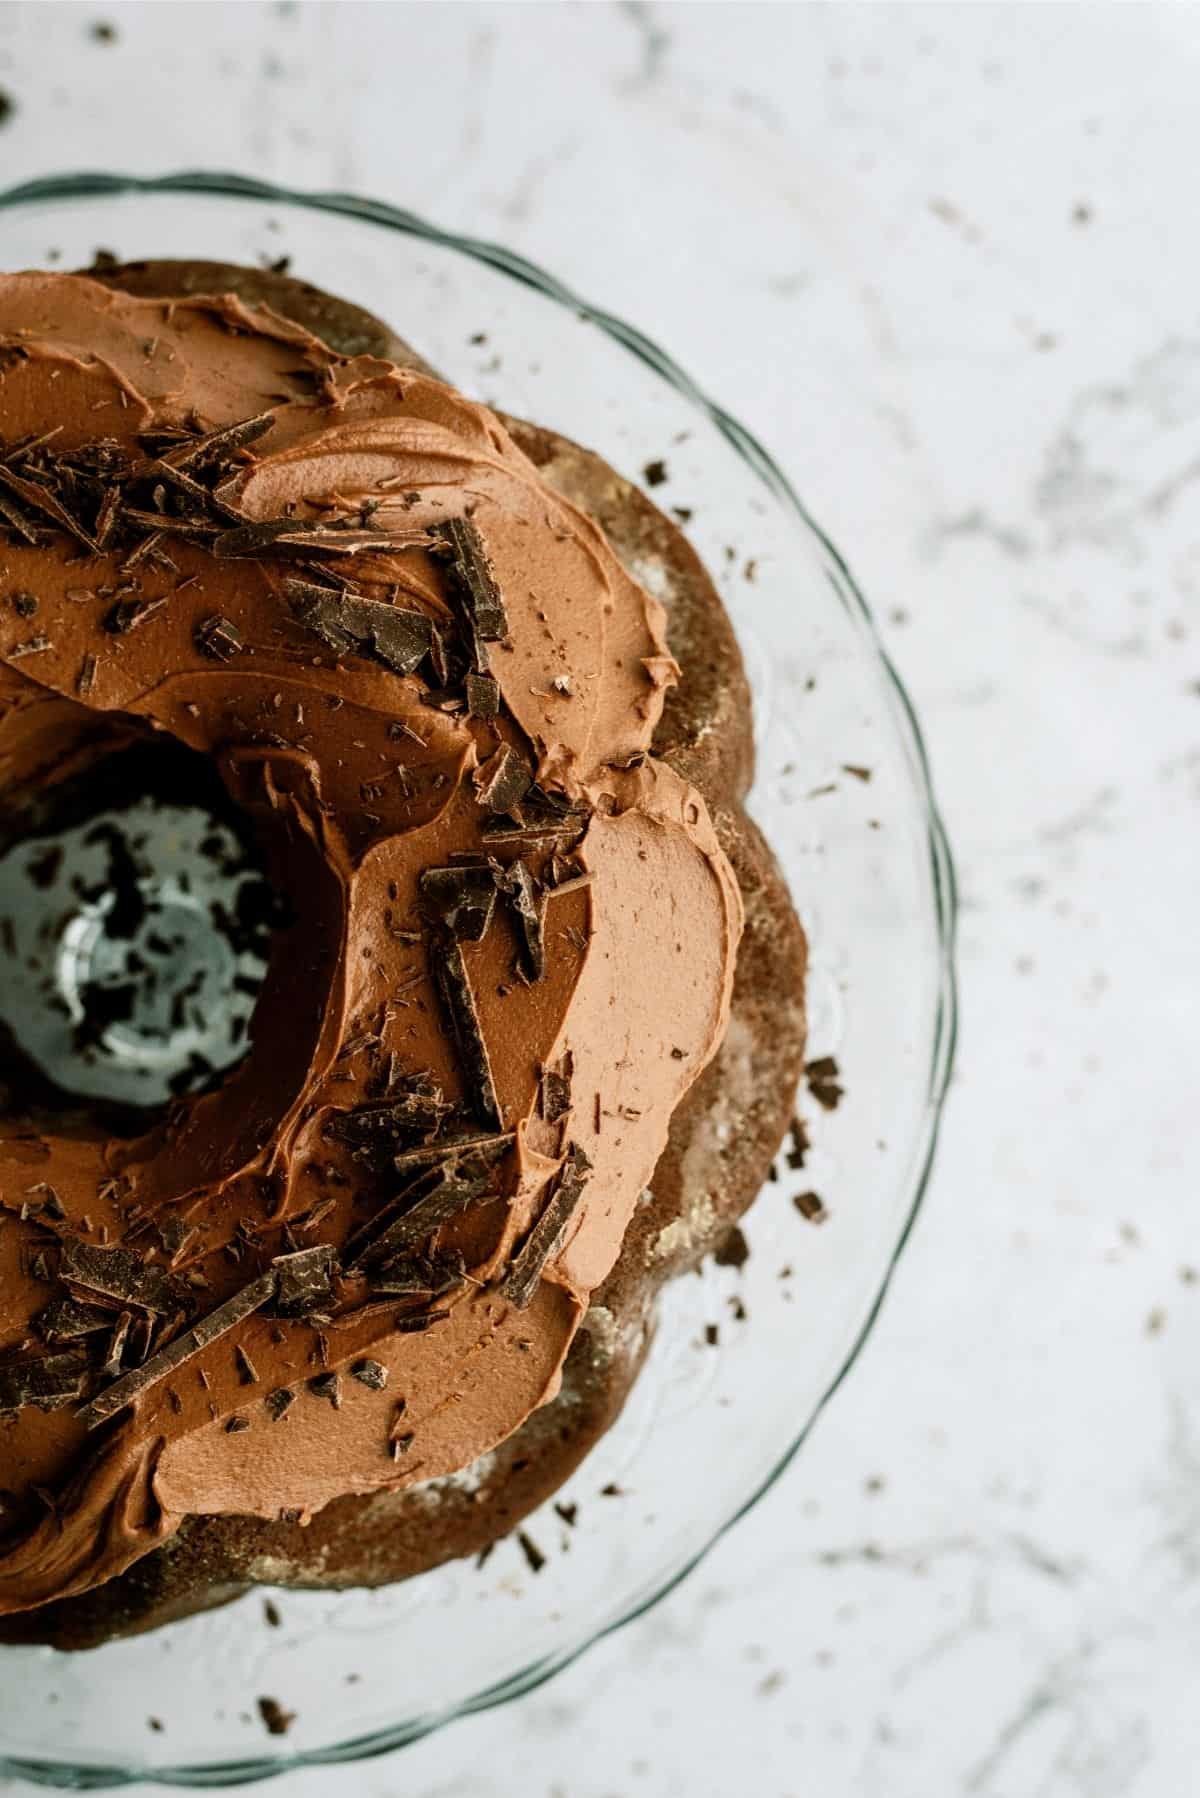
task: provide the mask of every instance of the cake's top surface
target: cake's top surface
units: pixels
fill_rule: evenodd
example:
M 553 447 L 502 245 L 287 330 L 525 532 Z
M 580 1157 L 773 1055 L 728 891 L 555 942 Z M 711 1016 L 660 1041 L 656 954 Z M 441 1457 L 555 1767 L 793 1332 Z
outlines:
M 284 319 L 229 298 L 131 299 L 78 276 L 0 276 L 0 761 L 7 798 L 46 788 L 137 732 L 163 731 L 214 760 L 238 806 L 255 817 L 296 921 L 278 938 L 245 1060 L 216 1092 L 183 1103 L 136 1141 L 56 1134 L 47 1119 L 0 1120 L 0 1612 L 93 1586 L 143 1554 L 190 1513 L 307 1513 L 338 1497 L 454 1472 L 509 1434 L 551 1393 L 588 1296 L 611 1268 L 676 1106 L 724 1033 L 741 919 L 738 892 L 699 795 L 647 752 L 671 679 L 660 606 L 624 572 L 599 528 L 546 486 L 491 412 L 426 375 L 365 357 L 344 359 Z

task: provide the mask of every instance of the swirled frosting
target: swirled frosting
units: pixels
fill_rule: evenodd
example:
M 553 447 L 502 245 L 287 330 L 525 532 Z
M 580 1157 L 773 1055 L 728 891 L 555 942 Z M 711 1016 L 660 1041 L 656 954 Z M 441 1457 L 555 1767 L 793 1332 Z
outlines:
M 0 774 L 7 803 L 60 781 L 109 747 L 164 732 L 213 760 L 235 802 L 254 819 L 294 919 L 277 937 L 245 1059 L 217 1090 L 181 1103 L 135 1140 L 53 1133 L 42 1118 L 0 1120 L 0 1511 L 0 1614 L 79 1592 L 114 1576 L 195 1514 L 308 1515 L 336 1498 L 451 1474 L 503 1439 L 551 1395 L 589 1295 L 612 1267 L 679 1100 L 722 1040 L 741 925 L 740 897 L 700 796 L 648 752 L 666 688 L 675 678 L 660 607 L 623 569 L 599 528 L 546 486 L 491 412 L 426 375 L 368 358 L 344 359 L 286 320 L 230 297 L 134 300 L 78 276 L 0 276 Z M 46 500 L 36 438 L 68 466 L 139 471 L 146 517 Z M 204 493 L 205 528 L 189 528 L 189 493 L 210 434 L 257 418 Z M 411 656 L 386 649 L 395 621 L 416 636 Z M 485 626 L 471 582 L 499 614 Z

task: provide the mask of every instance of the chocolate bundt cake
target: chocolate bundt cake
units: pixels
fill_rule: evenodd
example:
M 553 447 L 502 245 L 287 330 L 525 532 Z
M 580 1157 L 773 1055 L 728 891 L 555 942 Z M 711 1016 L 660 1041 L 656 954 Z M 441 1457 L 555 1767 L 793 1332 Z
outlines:
M 243 1058 L 220 1078 L 201 1067 L 158 1109 L 81 1103 L 10 1029 L 0 1066 L 0 1640 L 84 1647 L 221 1603 L 251 1585 L 382 1585 L 488 1546 L 557 1488 L 617 1415 L 641 1364 L 659 1287 L 717 1246 L 761 1186 L 790 1114 L 803 1054 L 804 940 L 772 855 L 741 807 L 753 770 L 749 694 L 732 629 L 705 571 L 678 528 L 598 457 L 548 430 L 466 401 L 371 315 L 282 275 L 204 263 L 141 263 L 72 275 L 0 275 L 0 847 L 38 833 L 106 765 L 200 760 L 258 846 L 281 904 Z

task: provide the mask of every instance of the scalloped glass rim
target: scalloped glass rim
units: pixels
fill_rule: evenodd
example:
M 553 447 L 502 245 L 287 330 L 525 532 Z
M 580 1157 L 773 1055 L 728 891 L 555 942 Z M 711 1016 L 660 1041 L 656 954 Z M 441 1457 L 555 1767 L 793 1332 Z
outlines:
M 925 804 L 929 876 L 937 929 L 938 961 L 937 1008 L 926 1075 L 925 1109 L 907 1215 L 878 1289 L 856 1336 L 802 1429 L 744 1503 L 711 1535 L 707 1543 L 622 1616 L 443 1713 L 326 1748 L 270 1760 L 248 1757 L 205 1768 L 170 1767 L 135 1773 L 116 1766 L 73 1767 L 0 1754 L 0 1772 L 67 1789 L 98 1790 L 153 1780 L 189 1786 L 230 1785 L 263 1779 L 297 1767 L 344 1763 L 388 1752 L 416 1740 L 457 1717 L 497 1706 L 537 1687 L 603 1637 L 647 1611 L 688 1575 L 716 1541 L 749 1511 L 787 1468 L 868 1339 L 920 1207 L 932 1168 L 957 1034 L 957 1000 L 954 956 L 957 900 L 953 861 L 934 794 L 926 748 L 913 705 L 879 637 L 872 615 L 843 558 L 808 512 L 781 469 L 749 430 L 707 396 L 674 360 L 636 328 L 584 300 L 549 273 L 502 246 L 442 229 L 406 209 L 338 192 L 303 192 L 236 174 L 191 170 L 157 178 L 96 172 L 58 175 L 23 182 L 0 192 L 0 208 L 130 194 L 194 193 L 292 205 L 361 220 L 466 254 L 532 288 L 602 329 L 701 412 L 778 502 L 791 511 L 810 536 L 829 585 L 885 677 L 896 727 Z

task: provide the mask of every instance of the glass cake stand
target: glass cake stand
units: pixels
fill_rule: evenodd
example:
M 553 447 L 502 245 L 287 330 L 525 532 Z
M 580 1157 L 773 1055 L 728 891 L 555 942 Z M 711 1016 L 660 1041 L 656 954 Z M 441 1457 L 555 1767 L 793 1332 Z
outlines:
M 466 392 L 553 427 L 597 451 L 678 514 L 719 585 L 743 646 L 754 688 L 759 770 L 750 805 L 782 861 L 811 943 L 811 1057 L 835 1056 L 845 1097 L 833 1111 L 800 1093 L 812 1146 L 802 1173 L 782 1163 L 744 1223 L 751 1254 L 741 1268 L 711 1266 L 666 1288 L 650 1359 L 621 1418 L 558 1497 L 579 1506 L 573 1529 L 548 1505 L 525 1526 L 546 1561 L 537 1572 L 516 1540 L 503 1541 L 482 1567 L 466 1561 L 379 1592 L 272 1593 L 271 1622 L 260 1590 L 219 1611 L 84 1654 L 0 1647 L 0 1769 L 50 1785 L 89 1790 L 156 1779 L 194 1787 L 238 1783 L 298 1765 L 341 1762 L 400 1746 L 465 1714 L 518 1697 L 665 1594 L 785 1469 L 863 1346 L 928 1181 L 955 1038 L 954 876 L 917 721 L 846 566 L 756 439 L 646 338 L 508 250 L 441 231 L 407 212 L 343 195 L 299 194 L 227 174 L 185 174 L 152 181 L 98 174 L 34 181 L 0 194 L 0 269 L 82 266 L 103 248 L 123 258 L 188 257 L 267 265 L 288 256 L 292 272 L 382 315 Z M 792 1202 L 800 1193 L 819 1193 L 828 1216 L 818 1229 Z

